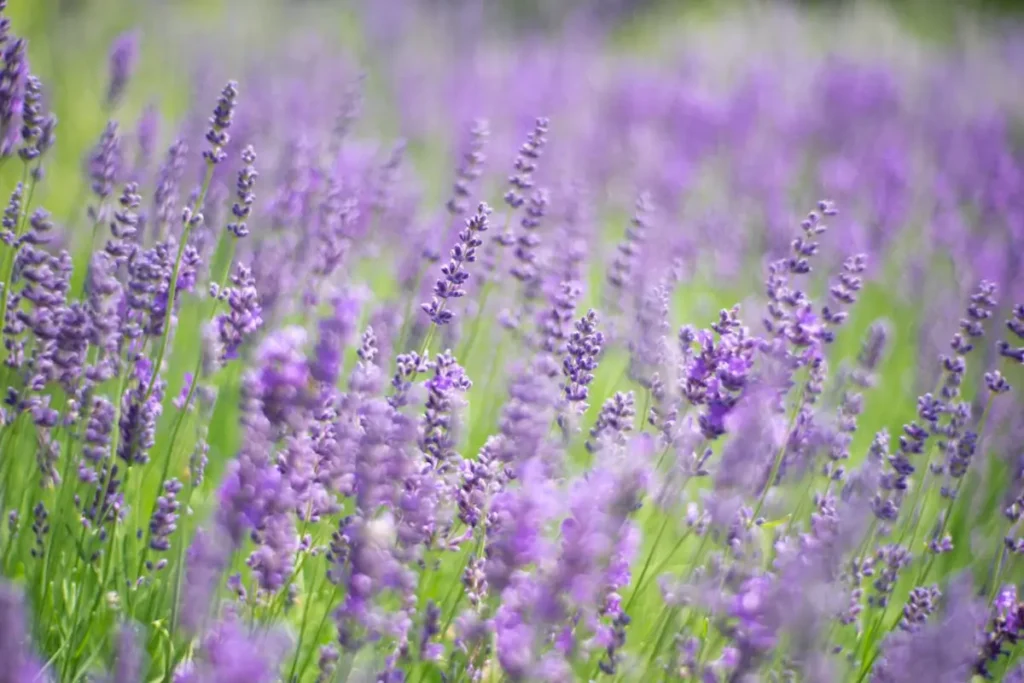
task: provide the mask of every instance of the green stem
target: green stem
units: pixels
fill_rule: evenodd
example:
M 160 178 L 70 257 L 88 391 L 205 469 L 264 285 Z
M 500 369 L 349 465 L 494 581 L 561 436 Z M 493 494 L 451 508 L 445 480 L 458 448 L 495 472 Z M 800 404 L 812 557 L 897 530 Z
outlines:
M 638 575 L 636 587 L 632 592 L 629 598 L 623 608 L 623 611 L 627 613 L 638 595 L 644 586 L 643 582 L 653 561 L 656 549 L 660 541 L 667 529 L 670 521 L 669 515 L 665 515 L 661 526 L 655 538 L 652 546 L 639 575 Z
M 480 296 L 477 311 L 474 317 L 472 330 L 469 337 L 460 350 L 458 357 L 463 358 L 472 349 L 481 329 L 483 315 L 486 307 L 486 303 L 491 290 L 492 280 L 485 280 L 481 288 Z M 508 213 L 500 235 L 507 234 L 512 218 L 517 213 L 513 210 Z M 495 269 L 495 278 L 500 271 L 500 260 L 501 251 L 496 258 Z
M 307 597 L 303 610 L 302 620 L 301 620 L 298 639 L 295 648 L 295 654 L 287 681 L 292 681 L 294 678 L 306 632 L 306 628 L 310 610 L 314 598 L 317 592 L 317 586 L 314 586 Z
M 769 473 L 769 476 L 754 508 L 748 524 L 748 530 L 755 523 L 764 504 L 770 490 L 774 485 L 783 461 L 788 446 L 789 440 L 795 427 L 796 421 L 804 402 L 802 393 L 801 399 L 795 408 L 790 420 L 784 436 L 782 445 L 778 450 Z
M 185 222 L 177 253 L 168 286 L 163 332 L 152 369 L 152 373 L 145 393 L 142 400 L 143 405 L 152 394 L 159 376 L 171 333 L 171 325 L 177 293 L 177 282 L 184 251 L 193 226 L 192 220 Z M 201 189 L 191 209 L 191 214 L 195 215 L 203 204 L 212 179 L 214 164 L 208 161 Z
M 425 266 L 421 265 L 418 271 L 412 288 L 407 299 L 402 321 L 402 326 L 398 337 L 397 338 L 398 344 L 396 348 L 400 349 L 404 349 L 408 343 L 408 336 L 411 332 L 412 328 L 413 314 L 413 308 L 419 295 L 422 279 L 426 271 Z
M 940 543 L 947 527 L 955 504 L 967 474 L 965 471 L 959 479 L 946 507 L 936 538 Z M 980 443 L 995 394 L 990 393 L 982 414 L 979 420 L 977 438 Z M 939 553 L 933 552 L 914 585 L 922 585 L 930 572 Z
M 329 606 L 336 602 L 341 592 L 341 586 L 336 586 L 334 591 L 314 634 L 314 643 L 318 642 L 325 623 L 331 611 Z M 309 665 L 316 650 L 315 646 L 310 648 L 301 666 L 297 672 L 300 677 L 304 674 Z M 293 664 L 292 676 L 296 675 Z M 296 654 L 296 659 L 299 654 L 297 649 Z
M 993 573 L 992 586 L 990 589 L 986 605 L 990 607 L 993 603 L 1000 587 L 1001 578 L 1004 567 L 1006 556 L 1006 547 L 1005 543 L 1001 543 L 1001 547 L 995 569 Z

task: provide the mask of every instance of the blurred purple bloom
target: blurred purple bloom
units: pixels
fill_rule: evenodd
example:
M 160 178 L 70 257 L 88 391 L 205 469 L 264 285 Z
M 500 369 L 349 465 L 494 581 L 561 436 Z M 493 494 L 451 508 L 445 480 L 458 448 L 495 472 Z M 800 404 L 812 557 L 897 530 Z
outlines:
M 109 55 L 109 76 L 106 100 L 106 105 L 108 109 L 115 107 L 120 101 L 126 87 L 133 74 L 138 57 L 140 34 L 138 30 L 130 30 L 118 36 L 112 44 Z
M 229 616 L 212 626 L 202 639 L 196 659 L 181 675 L 174 678 L 179 683 L 272 683 L 279 679 L 279 670 L 291 645 L 288 637 L 277 630 L 249 632 L 236 617 Z
M 31 651 L 29 640 L 30 629 L 26 621 L 24 600 L 22 594 L 12 585 L 6 582 L 0 582 L 0 660 L 3 664 L 0 679 L 6 683 L 30 683 L 41 680 L 47 680 L 42 664 Z

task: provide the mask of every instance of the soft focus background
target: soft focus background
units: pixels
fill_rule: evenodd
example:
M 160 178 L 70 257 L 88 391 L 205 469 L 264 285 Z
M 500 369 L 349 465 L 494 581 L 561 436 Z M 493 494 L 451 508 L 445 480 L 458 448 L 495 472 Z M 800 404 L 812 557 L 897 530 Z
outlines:
M 432 59 L 437 73 L 446 68 L 442 55 L 477 42 L 486 34 L 526 36 L 560 45 L 568 54 L 595 38 L 595 23 L 616 52 L 653 61 L 673 70 L 683 62 L 665 55 L 699 54 L 720 66 L 729 61 L 744 70 L 795 46 L 794 34 L 815 34 L 811 40 L 823 52 L 836 50 L 874 62 L 888 54 L 904 63 L 925 60 L 933 50 L 974 52 L 974 60 L 993 67 L 980 84 L 981 93 L 950 93 L 950 104 L 1018 96 L 1008 80 L 1024 49 L 1015 29 L 1023 3 L 1012 0 L 894 0 L 890 2 L 848 2 L 841 0 L 808 0 L 804 2 L 688 2 L 672 0 L 510 0 L 499 2 L 448 0 L 353 2 L 342 0 L 12 0 L 8 11 L 19 34 L 29 38 L 32 67 L 50 87 L 62 129 L 57 161 L 50 164 L 56 179 L 45 192 L 76 182 L 84 153 L 94 142 L 107 118 L 101 96 L 106 85 L 105 55 L 114 37 L 131 28 L 140 31 L 142 51 L 139 73 L 117 114 L 128 121 L 151 104 L 172 122 L 183 114 L 197 73 L 214 83 L 257 54 L 268 59 L 290 41 L 304 43 L 315 36 L 334 57 L 360 59 L 360 68 L 377 72 L 370 83 L 389 109 L 398 103 L 380 90 L 399 87 L 410 69 L 429 69 Z M 47 200 L 58 211 L 73 201 L 73 194 L 61 192 Z M 410 137 L 416 133 L 395 122 L 395 134 Z M 443 118 L 451 114 L 438 101 L 439 111 L 423 113 Z M 504 66 L 514 71 L 519 55 Z M 520 84 L 532 77 L 519 72 Z M 996 62 L 1007 68 L 1000 74 Z

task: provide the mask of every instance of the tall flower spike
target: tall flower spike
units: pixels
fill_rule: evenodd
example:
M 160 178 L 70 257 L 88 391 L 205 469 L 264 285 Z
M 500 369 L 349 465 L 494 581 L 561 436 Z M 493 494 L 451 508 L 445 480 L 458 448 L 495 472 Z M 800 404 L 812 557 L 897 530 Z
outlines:
M 1024 304 L 1019 304 L 1014 308 L 1012 317 L 1006 321 L 1006 327 L 1016 339 L 1017 343 L 1024 342 Z M 1000 340 L 997 347 L 1000 355 L 1019 364 L 1024 364 L 1024 346 L 1018 347 L 1012 344 L 1007 340 Z
M 473 191 L 475 183 L 482 173 L 482 167 L 485 160 L 484 149 L 490 133 L 487 121 L 482 118 L 473 123 L 470 133 L 470 139 L 456 171 L 456 179 L 453 185 L 452 194 L 446 205 L 446 209 L 453 218 L 462 216 L 468 209 L 467 202 Z
M 475 262 L 478 248 L 483 244 L 480 234 L 488 230 L 490 209 L 487 204 L 481 202 L 475 215 L 467 220 L 464 228 L 459 234 L 458 241 L 451 251 L 449 262 L 442 267 L 442 277 L 436 281 L 433 292 L 433 297 L 430 302 L 421 304 L 422 309 L 434 324 L 439 326 L 448 324 L 454 319 L 454 313 L 446 308 L 448 300 L 462 297 L 466 293 L 463 286 L 470 276 L 465 269 L 465 264 Z
M 511 268 L 511 274 L 518 280 L 527 286 L 527 296 L 531 296 L 531 285 L 535 285 L 538 276 L 537 269 L 537 249 L 541 241 L 537 234 L 537 230 L 546 211 L 549 200 L 549 192 L 544 189 L 538 189 L 532 193 L 525 213 L 520 223 L 522 230 L 521 234 L 517 237 L 514 253 L 516 261 Z
M 118 125 L 116 121 L 109 121 L 102 134 L 89 159 L 88 168 L 92 191 L 101 204 L 112 194 L 121 159 L 120 139 L 118 131 Z M 99 209 L 95 207 L 89 207 L 90 217 L 96 221 L 103 220 L 103 216 L 99 214 Z
M 144 665 L 143 660 L 144 654 L 139 645 L 139 635 L 131 624 L 126 623 L 121 626 L 117 637 L 114 666 L 110 683 L 135 683 L 140 680 L 144 680 Z
M 0 156 L 5 158 L 13 153 L 13 146 L 17 138 L 18 131 L 15 123 L 23 93 L 24 83 L 27 71 L 26 41 L 18 37 L 3 46 L 3 67 L 0 71 Z
M 592 453 L 600 451 L 606 444 L 620 445 L 624 444 L 627 436 L 632 430 L 635 416 L 634 393 L 630 392 L 618 392 L 606 400 L 601 409 L 597 419 L 590 432 L 590 437 L 585 444 L 587 450 Z
M 109 56 L 109 80 L 106 99 L 107 108 L 113 108 L 119 103 L 135 68 L 138 56 L 139 33 L 133 30 L 121 34 L 113 42 Z
M 22 117 L 21 134 L 22 146 L 19 150 L 19 157 L 26 162 L 34 160 L 40 156 L 39 140 L 43 133 L 44 118 L 42 111 L 42 86 L 38 78 L 30 74 L 26 79 L 22 107 Z
M 434 374 L 426 383 L 428 395 L 423 422 L 420 446 L 432 468 L 442 473 L 446 473 L 454 467 L 455 451 L 457 440 L 455 412 L 459 401 L 459 394 L 464 394 L 472 385 L 464 370 L 457 362 L 452 353 L 448 351 L 443 354 L 439 354 L 433 366 Z
M 828 344 L 833 342 L 835 338 L 835 329 L 842 325 L 848 316 L 848 312 L 844 310 L 844 306 L 852 306 L 856 301 L 858 293 L 864 284 L 861 277 L 866 267 L 867 257 L 863 254 L 858 254 L 849 258 L 844 262 L 842 271 L 828 291 L 833 303 L 822 307 L 821 318 L 827 325 L 821 332 L 822 341 Z
M 24 191 L 24 186 L 19 182 L 14 187 L 12 191 L 7 205 L 4 210 L 2 220 L 2 229 L 0 229 L 0 239 L 7 247 L 14 247 L 17 240 L 16 231 L 20 217 Z
M 165 161 L 161 164 L 157 174 L 156 187 L 153 197 L 154 214 L 153 229 L 157 235 L 164 235 L 172 219 L 177 218 L 179 183 L 184 172 L 188 148 L 185 142 L 177 139 L 169 148 Z
M 252 205 L 255 199 L 253 191 L 258 174 L 254 167 L 256 156 L 253 148 L 250 144 L 242 152 L 243 167 L 239 172 L 236 188 L 237 200 L 233 205 L 232 212 L 235 220 L 228 225 L 228 229 L 236 238 L 243 238 L 249 234 L 246 222 L 251 213 Z
M 28 642 L 31 630 L 25 622 L 25 606 L 23 597 L 10 583 L 0 582 L 0 662 L 2 662 L 6 679 L 17 683 L 40 680 L 43 670 L 40 662 L 31 654 Z
M 210 164 L 218 164 L 226 158 L 226 153 L 224 149 L 230 141 L 228 130 L 231 126 L 238 92 L 238 83 L 230 80 L 223 89 L 217 105 L 209 119 L 210 127 L 206 134 L 206 139 L 210 145 L 210 149 L 204 151 L 204 157 Z
M 174 676 L 175 683 L 207 683 L 215 680 L 221 683 L 270 683 L 278 679 L 279 670 L 286 655 L 291 646 L 290 639 L 282 632 L 272 629 L 268 631 L 264 629 L 250 631 L 235 616 L 230 616 L 215 624 L 204 637 L 192 668 Z
M 603 334 L 597 330 L 597 313 L 591 310 L 576 323 L 575 329 L 568 342 L 566 355 L 563 364 L 563 374 L 566 379 L 563 389 L 566 400 L 579 405 L 580 413 L 586 409 L 586 400 L 588 396 L 588 386 L 593 379 L 593 372 L 597 366 L 597 362 L 604 340 Z
M 641 249 L 647 238 L 654 210 L 653 200 L 649 193 L 644 192 L 639 195 L 636 201 L 634 214 L 626 230 L 625 239 L 617 246 L 617 253 L 610 267 L 607 280 L 612 289 L 615 304 L 621 307 L 623 303 L 624 290 L 629 286 L 636 272 Z
M 534 185 L 533 175 L 536 170 L 536 164 L 542 154 L 547 142 L 547 135 L 549 124 L 549 119 L 545 117 L 540 117 L 535 120 L 534 127 L 521 147 L 514 163 L 515 172 L 509 179 L 509 188 L 504 197 L 506 204 L 513 209 L 517 209 L 525 203 L 527 195 Z
M 255 287 L 256 282 L 251 269 L 240 262 L 231 277 L 232 286 L 213 294 L 228 300 L 229 312 L 218 316 L 214 321 L 218 334 L 223 356 L 220 361 L 235 358 L 242 343 L 256 332 L 263 323 L 259 295 Z

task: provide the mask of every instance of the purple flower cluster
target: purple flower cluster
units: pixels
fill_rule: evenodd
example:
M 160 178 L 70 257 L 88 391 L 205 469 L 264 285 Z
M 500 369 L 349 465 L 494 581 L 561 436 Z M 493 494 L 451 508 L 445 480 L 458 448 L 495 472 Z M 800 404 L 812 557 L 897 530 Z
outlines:
M 449 262 L 441 267 L 442 277 L 435 282 L 432 300 L 428 303 L 423 303 L 421 307 L 433 324 L 438 326 L 450 324 L 455 316 L 453 311 L 446 309 L 449 300 L 463 297 L 466 293 L 464 286 L 470 275 L 465 269 L 465 264 L 476 262 L 477 249 L 484 244 L 480 234 L 488 230 L 490 209 L 486 204 L 480 204 L 475 215 L 467 220 L 463 229 L 459 234 L 458 241 L 451 251 Z

